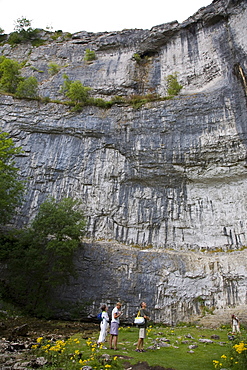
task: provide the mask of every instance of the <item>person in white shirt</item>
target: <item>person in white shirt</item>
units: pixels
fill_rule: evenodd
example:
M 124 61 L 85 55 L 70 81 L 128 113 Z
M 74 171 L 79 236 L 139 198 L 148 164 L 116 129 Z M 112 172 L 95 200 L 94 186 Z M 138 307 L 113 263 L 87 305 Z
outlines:
M 118 332 L 119 325 L 120 321 L 119 318 L 122 314 L 122 311 L 120 311 L 121 307 L 121 303 L 119 302 L 118 301 L 115 307 L 112 311 L 112 318 L 110 330 L 110 349 L 112 349 L 117 350 Z M 112 346 L 113 344 L 113 348 Z
M 240 326 L 238 317 L 233 314 L 232 317 L 232 334 L 237 333 L 235 332 L 240 333 Z
M 100 333 L 99 338 L 97 343 L 99 344 L 105 342 L 106 340 L 107 331 L 109 326 L 109 317 L 107 311 L 108 311 L 108 307 L 106 305 L 102 305 L 101 310 L 102 311 L 101 316 L 102 319 L 100 323 Z

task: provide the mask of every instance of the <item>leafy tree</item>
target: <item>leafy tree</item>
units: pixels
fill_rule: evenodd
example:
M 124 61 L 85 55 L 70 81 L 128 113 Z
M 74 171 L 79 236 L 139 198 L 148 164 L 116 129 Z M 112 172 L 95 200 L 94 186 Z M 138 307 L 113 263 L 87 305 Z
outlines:
M 19 83 L 22 79 L 20 72 L 21 67 L 19 63 L 16 61 L 7 58 L 1 55 L 0 60 L 0 90 L 5 91 L 3 92 L 15 93 L 17 87 Z
M 77 103 L 81 103 L 86 102 L 86 101 L 88 97 L 88 93 L 91 89 L 91 88 L 83 86 L 81 82 L 79 81 L 75 81 L 71 83 L 70 86 L 69 90 L 66 92 L 66 96 L 73 102 Z
M 34 98 L 38 97 L 38 83 L 37 79 L 33 76 L 31 76 L 27 78 L 20 81 L 17 87 L 16 92 L 16 94 L 18 97 L 27 98 L 25 97 Z
M 8 283 L 2 289 L 5 295 L 24 307 L 29 312 L 43 317 L 49 305 L 52 292 L 55 287 L 67 283 L 70 276 L 75 276 L 75 270 L 73 262 L 74 253 L 81 243 L 81 239 L 85 232 L 86 224 L 83 213 L 79 208 L 79 202 L 69 198 L 65 198 L 58 202 L 51 198 L 42 204 L 38 213 L 31 225 L 25 230 L 20 231 L 8 236 L 8 243 L 2 240 L 2 248 L 5 253 L 2 253 L 7 264 L 9 273 L 8 278 Z
M 85 103 L 87 100 L 89 96 L 89 91 L 92 89 L 89 87 L 84 87 L 80 81 L 70 81 L 67 75 L 63 75 L 64 81 L 63 85 L 61 88 L 61 92 L 63 92 L 65 96 L 69 98 L 72 102 L 76 104 L 81 103 Z
M 177 78 L 178 73 L 174 73 L 167 76 L 166 81 L 167 79 L 167 91 L 168 95 L 172 96 L 173 95 L 178 95 L 183 86 L 178 83 Z
M 28 31 L 32 30 L 31 25 L 31 21 L 24 17 L 20 17 L 22 18 L 18 18 L 15 22 L 15 31 L 20 32 L 24 31 Z
M 33 29 L 31 26 L 31 21 L 24 17 L 20 17 L 22 18 L 17 19 L 15 26 L 15 32 L 11 33 L 8 39 L 8 43 L 11 45 L 22 43 L 33 40 L 32 43 L 36 43 L 36 45 L 38 41 L 37 37 L 38 31 L 39 33 L 38 29 Z
M 8 134 L 4 132 L 0 132 L 0 224 L 2 225 L 9 221 L 13 215 L 16 208 L 20 203 L 23 195 L 24 190 L 24 186 L 23 182 L 18 179 L 18 169 L 15 165 L 14 159 L 16 155 L 20 154 L 22 150 L 20 147 L 15 147 L 12 139 L 8 137 Z

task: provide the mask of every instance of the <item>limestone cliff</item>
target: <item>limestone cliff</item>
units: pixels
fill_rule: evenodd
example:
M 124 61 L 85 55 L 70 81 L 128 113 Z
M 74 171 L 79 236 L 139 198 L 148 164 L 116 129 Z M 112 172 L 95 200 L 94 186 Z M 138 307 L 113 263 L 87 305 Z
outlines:
M 150 305 L 158 309 L 156 318 L 160 319 L 168 304 L 170 321 L 181 319 L 189 306 L 195 311 L 199 297 L 217 307 L 235 304 L 246 304 L 246 262 L 239 251 L 213 258 L 200 253 L 194 259 L 192 268 L 189 262 L 194 252 L 184 256 L 185 250 L 239 249 L 246 246 L 247 186 L 246 158 L 247 122 L 247 5 L 245 0 L 214 0 L 210 6 L 201 9 L 182 24 L 173 22 L 154 27 L 150 30 L 124 30 L 120 32 L 98 33 L 78 32 L 67 40 L 54 40 L 38 47 L 26 45 L 13 48 L 6 44 L 0 47 L 0 52 L 7 57 L 27 62 L 22 75 L 34 75 L 39 81 L 39 95 L 53 99 L 64 99 L 59 91 L 65 72 L 71 80 L 79 80 L 85 85 L 91 87 L 93 96 L 110 100 L 113 96 L 155 93 L 165 97 L 167 88 L 166 76 L 177 72 L 179 83 L 183 85 L 180 95 L 172 99 L 151 102 L 138 109 L 120 103 L 107 110 L 95 107 L 86 107 L 79 113 L 72 113 L 65 105 L 14 99 L 10 96 L 0 95 L 1 125 L 26 152 L 17 160 L 23 176 L 29 179 L 29 189 L 19 222 L 32 218 L 41 202 L 50 194 L 56 197 L 69 196 L 82 199 L 88 222 L 88 236 L 97 239 L 114 240 L 126 244 L 161 248 L 159 252 L 146 251 L 137 263 L 134 250 L 131 260 L 134 265 L 139 264 L 140 269 L 135 272 L 135 289 L 130 285 L 133 277 L 127 272 L 119 294 L 118 285 L 111 293 L 112 299 L 125 295 L 135 305 L 144 295 Z M 182 264 L 183 273 L 173 274 L 173 269 L 164 267 L 169 256 L 168 250 L 182 250 L 176 256 L 176 264 Z M 79 282 L 95 292 L 96 300 L 109 298 L 109 289 L 102 287 L 100 295 L 93 288 L 91 275 Z M 87 48 L 95 51 L 97 59 L 89 63 L 83 60 Z M 48 64 L 52 62 L 60 66 L 60 71 L 52 77 L 48 72 Z M 114 276 L 122 264 L 112 255 Z M 227 298 L 231 289 L 239 291 L 233 298 Z M 139 64 L 133 56 L 136 52 L 144 62 Z M 234 275 L 234 285 L 224 283 L 226 275 L 229 282 Z M 206 260 L 198 265 L 202 271 L 198 275 L 197 259 Z M 88 293 L 83 293 L 74 299 L 86 299 Z M 212 269 L 216 272 L 203 279 Z M 195 292 L 189 283 L 191 275 Z M 148 288 L 145 294 L 142 290 L 143 284 Z M 174 318 L 171 310 L 178 310 Z M 218 267 L 220 258 L 224 267 Z M 99 253 L 94 259 L 101 261 Z M 131 262 L 126 264 L 129 270 Z

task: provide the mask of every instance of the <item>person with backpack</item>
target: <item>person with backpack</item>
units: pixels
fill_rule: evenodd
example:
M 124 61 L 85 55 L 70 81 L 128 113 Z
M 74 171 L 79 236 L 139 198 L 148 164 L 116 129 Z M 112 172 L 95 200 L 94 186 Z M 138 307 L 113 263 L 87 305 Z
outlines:
M 97 316 L 100 321 L 100 333 L 99 338 L 97 342 L 99 344 L 104 343 L 106 340 L 107 332 L 109 325 L 109 323 L 108 308 L 104 303 L 101 308 L 101 314 L 100 314 Z

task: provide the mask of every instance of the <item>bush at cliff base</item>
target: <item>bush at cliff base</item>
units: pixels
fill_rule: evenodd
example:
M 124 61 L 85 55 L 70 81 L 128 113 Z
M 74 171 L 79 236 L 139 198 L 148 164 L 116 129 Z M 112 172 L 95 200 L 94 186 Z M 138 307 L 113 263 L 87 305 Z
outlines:
M 235 370 L 246 370 L 247 368 L 247 335 L 238 335 L 240 336 L 236 336 L 230 348 L 229 353 L 223 354 L 220 359 L 221 360 L 213 360 L 213 362 L 215 369 L 221 369 L 225 368 Z

